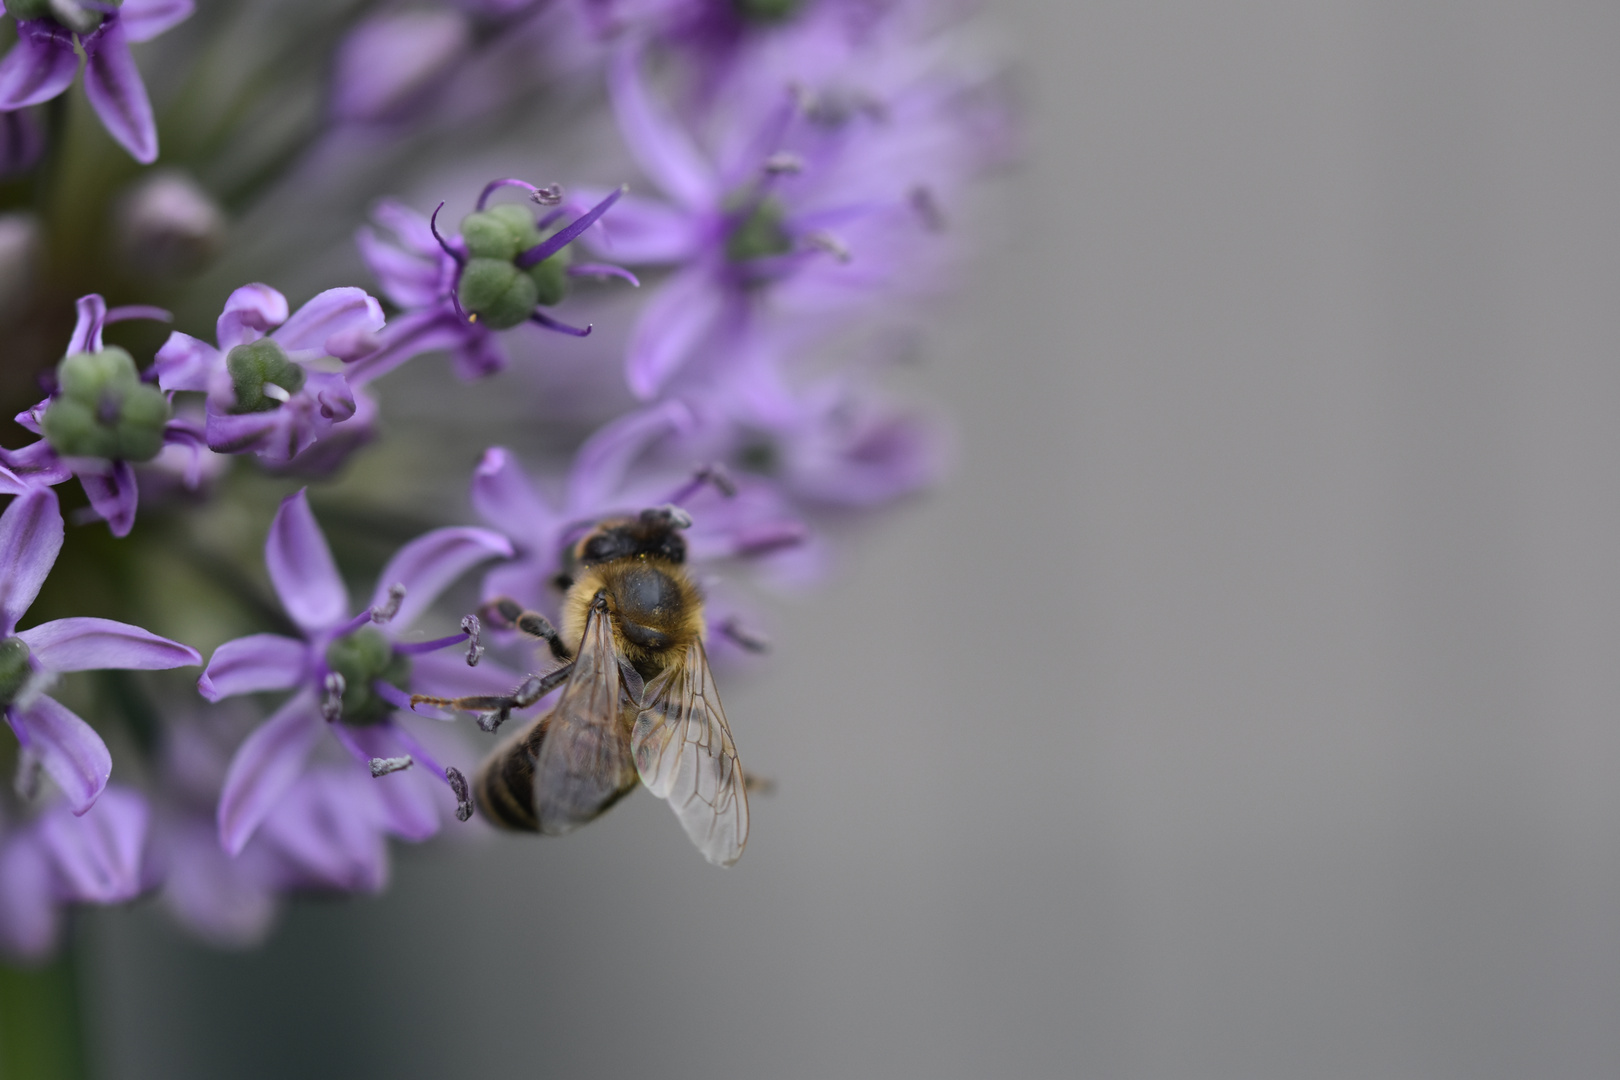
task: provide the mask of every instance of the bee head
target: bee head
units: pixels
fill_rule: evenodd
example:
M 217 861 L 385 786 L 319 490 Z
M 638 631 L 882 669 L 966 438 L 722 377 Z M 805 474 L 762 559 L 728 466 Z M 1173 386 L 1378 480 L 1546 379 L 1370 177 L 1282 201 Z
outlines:
M 606 520 L 580 539 L 574 550 L 574 561 L 577 565 L 589 566 L 627 558 L 648 557 L 666 560 L 676 564 L 683 564 L 686 556 L 686 543 L 679 531 L 691 526 L 691 518 L 674 505 L 643 510 L 637 517 Z

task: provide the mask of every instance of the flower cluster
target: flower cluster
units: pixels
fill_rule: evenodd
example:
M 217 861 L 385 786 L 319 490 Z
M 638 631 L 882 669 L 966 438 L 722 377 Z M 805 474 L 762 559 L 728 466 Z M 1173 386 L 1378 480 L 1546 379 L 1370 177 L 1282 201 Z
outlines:
M 497 599 L 559 621 L 569 551 L 598 521 L 676 506 L 717 666 L 766 647 L 739 583 L 813 583 L 836 547 L 825 524 L 882 508 L 931 484 L 942 469 L 945 438 L 928 412 L 896 404 L 884 388 L 889 360 L 908 354 L 928 303 L 957 280 L 980 178 L 1010 155 L 1011 129 L 997 76 L 950 3 L 908 0 L 448 0 L 405 8 L 281 4 L 287 42 L 331 41 L 326 109 L 277 112 L 309 87 L 273 42 L 229 78 L 192 56 L 198 42 L 243 41 L 238 15 L 181 0 L 4 0 L 18 37 L 0 62 L 0 173 L 57 168 L 33 186 L 88 201 L 82 219 L 122 230 L 113 245 L 61 209 L 16 212 L 20 261 L 48 248 L 51 287 L 0 295 L 0 317 L 39 341 L 38 386 L 10 387 L 23 437 L 0 457 L 0 697 L 13 738 L 0 751 L 16 782 L 0 798 L 0 952 L 15 959 L 49 954 L 66 904 L 114 904 L 151 892 L 204 939 L 232 946 L 261 940 L 286 894 L 377 891 L 387 883 L 389 843 L 478 833 L 467 778 L 489 745 L 475 727 L 411 701 L 510 695 L 536 662 L 512 628 L 479 622 Z M 203 80 L 155 111 L 135 61 L 162 51 L 164 66 Z M 71 128 L 73 110 L 41 107 L 72 85 L 83 57 L 83 90 L 107 134 Z M 510 106 L 543 85 L 568 106 L 522 121 Z M 166 170 L 127 184 L 127 160 L 157 161 L 161 116 Z M 130 615 L 191 645 L 86 610 Z M 453 381 L 413 359 L 447 355 Z M 200 675 L 115 674 L 193 666 Z

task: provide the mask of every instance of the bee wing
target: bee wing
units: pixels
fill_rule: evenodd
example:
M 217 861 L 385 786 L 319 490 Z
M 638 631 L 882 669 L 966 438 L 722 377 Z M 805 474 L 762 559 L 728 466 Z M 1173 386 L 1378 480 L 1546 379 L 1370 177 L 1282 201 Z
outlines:
M 690 838 L 711 863 L 728 867 L 740 858 L 748 836 L 748 812 L 743 774 L 701 642 L 692 642 L 681 663 L 670 667 L 647 686 L 645 700 L 631 731 L 630 742 L 635 766 L 645 787 L 670 803 Z
M 620 722 L 621 681 L 610 616 L 593 610 L 589 615 L 573 670 L 555 708 L 544 721 L 544 729 L 535 763 L 534 802 L 539 831 L 554 835 L 564 833 L 598 816 L 635 786 L 636 772 L 630 754 L 627 725 Z

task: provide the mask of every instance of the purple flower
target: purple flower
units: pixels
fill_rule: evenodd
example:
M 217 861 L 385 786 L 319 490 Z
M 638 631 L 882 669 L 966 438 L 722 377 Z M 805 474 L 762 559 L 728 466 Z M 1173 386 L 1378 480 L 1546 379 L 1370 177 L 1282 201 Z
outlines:
M 68 88 L 78 70 L 75 42 L 85 54 L 85 91 L 108 133 L 138 161 L 147 165 L 158 158 L 157 134 L 150 103 L 128 43 L 148 41 L 192 15 L 193 0 L 123 0 L 121 6 L 84 0 L 8 0 L 6 9 L 17 17 L 18 41 L 0 62 L 0 110 L 12 111 L 54 99 Z
M 272 524 L 265 551 L 270 578 L 286 612 L 303 633 L 302 639 L 267 633 L 235 639 L 217 648 L 197 686 L 209 701 L 257 691 L 290 690 L 294 693 L 239 747 L 224 782 L 217 817 L 220 840 L 228 854 L 237 854 L 300 783 L 309 798 L 334 799 L 335 782 L 304 780 L 305 765 L 324 728 L 375 777 L 418 761 L 434 778 L 446 777 L 431 752 L 392 714 L 409 699 L 408 686 L 425 677 L 435 693 L 458 694 L 469 681 L 487 693 L 488 678 L 470 670 L 460 656 L 434 656 L 434 652 L 465 640 L 464 633 L 426 642 L 400 641 L 399 634 L 421 615 L 444 588 L 479 561 L 511 554 L 511 545 L 500 535 L 476 527 L 434 530 L 404 546 L 385 567 L 370 607 L 351 617 L 348 595 L 302 490 L 284 501 Z M 421 840 L 437 831 L 440 821 L 432 786 L 415 781 L 422 769 L 377 785 L 391 834 Z M 350 814 L 364 819 L 361 807 Z
M 59 907 L 66 902 L 113 904 L 131 900 L 152 885 L 145 856 L 150 818 L 148 803 L 139 793 L 115 785 L 107 789 L 91 809 L 75 814 L 67 803 L 58 801 L 32 821 L 9 830 L 0 822 L 0 952 L 22 960 L 40 960 L 49 955 L 59 934 Z
M 694 521 L 685 534 L 689 561 L 699 567 L 732 560 L 761 561 L 787 552 L 804 557 L 810 553 L 808 529 L 768 484 L 749 477 L 736 483 L 723 473 L 670 463 L 650 470 L 642 463 L 659 445 L 691 434 L 696 420 L 687 405 L 671 400 L 622 417 L 599 430 L 579 449 L 558 500 L 544 499 L 507 450 L 497 447 L 487 450 L 472 479 L 471 500 L 480 517 L 511 539 L 516 557 L 488 571 L 482 584 L 485 598 L 504 596 L 557 615 L 557 593 L 550 584 L 561 569 L 564 551 L 598 520 L 677 502 Z M 712 621 L 724 627 L 728 615 L 711 610 Z
M 0 702 L 22 748 L 21 786 L 32 787 L 32 770 L 40 766 L 57 783 L 73 813 L 85 814 L 105 788 L 111 771 L 111 757 L 103 740 L 85 721 L 44 692 L 60 673 L 102 669 L 164 669 L 200 663 L 197 651 L 131 625 L 100 618 L 58 619 L 15 633 L 16 623 L 31 605 L 60 552 L 64 528 L 56 497 L 49 488 L 33 487 L 16 496 L 0 518 Z
M 643 399 L 655 397 L 700 353 L 709 354 L 709 368 L 727 363 L 761 324 L 790 315 L 842 330 L 851 311 L 881 312 L 896 299 L 931 288 L 953 260 L 944 212 L 982 152 L 959 104 L 972 80 L 938 68 L 926 41 L 894 43 L 877 31 L 900 20 L 852 20 L 843 5 L 822 4 L 817 17 L 798 20 L 736 56 L 717 82 L 676 109 L 658 99 L 642 77 L 642 50 L 632 42 L 617 50 L 609 65 L 609 94 L 627 147 L 668 202 L 628 198 L 592 247 L 629 264 L 669 265 L 676 271 L 647 302 L 632 333 L 625 369 L 630 390 Z
M 433 90 L 473 42 L 468 17 L 454 10 L 392 11 L 369 16 L 350 30 L 336 53 L 330 111 L 339 120 L 371 122 L 399 119 Z
M 285 296 L 266 285 L 252 284 L 235 290 L 217 321 L 216 347 L 180 332 L 172 333 L 155 358 L 154 370 L 164 390 L 204 391 L 207 395 L 205 432 L 208 448 L 223 453 L 253 453 L 269 464 L 286 465 L 320 439 L 349 423 L 356 424 L 357 400 L 344 374 L 323 368 L 330 359 L 350 360 L 374 351 L 385 320 L 378 302 L 359 288 L 347 287 L 323 291 L 290 315 Z
M 133 526 L 139 497 L 135 465 L 169 454 L 170 463 L 185 460 L 189 465 L 183 475 L 193 490 L 200 481 L 205 431 L 192 419 L 174 418 L 167 398 L 139 378 L 132 359 L 124 350 L 103 346 L 103 327 L 127 319 L 170 320 L 167 311 L 138 305 L 108 310 L 100 294 L 91 294 L 78 299 L 76 326 L 64 358 L 55 371 L 56 390 L 35 406 L 15 418 L 22 427 L 44 438 L 18 451 L 0 449 L 0 459 L 15 482 L 0 475 L 0 490 L 17 491 L 16 483 L 53 485 L 77 475 L 95 513 L 107 522 L 114 536 L 126 536 Z
M 357 383 L 368 382 L 425 351 L 448 350 L 458 376 L 471 380 L 505 368 L 508 359 L 494 332 L 525 323 L 577 337 L 591 332 L 556 320 L 542 310 L 565 297 L 570 279 L 617 276 L 639 285 L 635 277 L 617 266 L 573 263 L 567 246 L 587 230 L 621 197 L 616 189 L 588 208 L 565 204 L 554 190 L 542 191 L 525 182 L 507 179 L 489 183 L 479 197 L 475 212 L 462 221 L 463 233 L 446 239 L 437 232 L 437 209 L 431 219 L 392 201 L 381 204 L 373 218 L 394 237 L 391 241 L 367 226 L 356 234 L 357 245 L 379 282 L 383 295 L 404 311 L 383 334 L 379 349 L 350 366 L 350 377 Z M 536 223 L 529 210 L 512 204 L 488 207 L 490 196 L 502 187 L 522 187 L 551 209 Z M 554 232 L 547 232 L 572 212 L 574 219 Z

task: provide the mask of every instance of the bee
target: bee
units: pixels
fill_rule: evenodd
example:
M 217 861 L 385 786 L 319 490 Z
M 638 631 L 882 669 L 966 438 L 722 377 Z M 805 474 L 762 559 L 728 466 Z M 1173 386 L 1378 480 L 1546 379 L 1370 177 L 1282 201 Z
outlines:
M 531 705 L 560 685 L 564 688 L 554 708 L 499 744 L 478 769 L 472 789 L 484 817 L 503 828 L 560 836 L 596 818 L 641 784 L 669 803 L 691 839 L 710 862 L 729 867 L 741 856 L 748 834 L 746 782 L 707 661 L 702 596 L 684 568 L 686 549 L 680 531 L 692 523 L 680 509 L 666 507 L 596 524 L 568 553 L 561 582 L 566 585 L 560 632 L 544 617 L 504 598 L 490 602 L 484 611 L 546 643 L 563 665 L 545 675 L 531 675 L 509 696 L 444 699 L 418 695 L 412 700 L 487 714 L 495 727 L 514 709 Z

